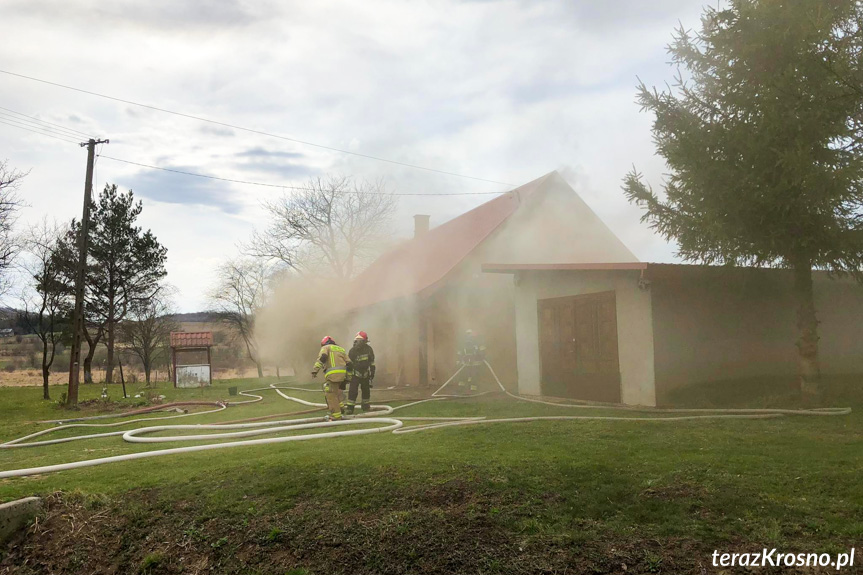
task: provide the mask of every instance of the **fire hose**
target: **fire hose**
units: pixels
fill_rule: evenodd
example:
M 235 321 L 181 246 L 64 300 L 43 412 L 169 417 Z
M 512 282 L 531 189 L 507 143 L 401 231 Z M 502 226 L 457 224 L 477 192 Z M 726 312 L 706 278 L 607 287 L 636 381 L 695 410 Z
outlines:
M 311 402 L 286 394 L 282 390 L 313 391 L 303 388 L 272 385 L 238 392 L 252 400 L 219 404 L 219 408 L 202 412 L 101 424 L 80 423 L 61 425 L 0 444 L 0 449 L 34 447 L 79 440 L 119 435 L 128 443 L 146 443 L 240 439 L 236 441 L 155 450 L 17 470 L 0 471 L 0 478 L 20 477 L 153 457 L 213 450 L 389 432 L 397 434 L 418 432 L 445 427 L 497 423 L 588 420 L 655 422 L 684 421 L 703 419 L 761 419 L 781 417 L 788 415 L 835 416 L 851 414 L 851 408 L 779 409 L 662 409 L 628 406 L 560 403 L 525 397 L 509 392 L 501 383 L 490 364 L 485 362 L 501 391 L 515 400 L 567 408 L 619 410 L 634 412 L 682 414 L 669 417 L 639 417 L 592 415 L 540 416 L 488 419 L 484 417 L 381 417 L 392 415 L 395 411 L 428 402 L 447 400 L 469 396 L 445 395 L 439 394 L 460 372 L 464 366 L 428 398 L 393 407 L 386 405 L 373 405 L 370 412 L 338 421 L 325 421 L 320 417 L 237 423 L 182 425 L 160 425 L 33 442 L 28 440 L 64 429 L 86 427 L 113 427 L 148 421 L 186 417 L 222 411 L 229 406 L 263 401 L 263 397 L 250 392 L 272 389 L 283 398 L 312 408 L 325 408 L 326 404 Z M 158 431 L 240 430 L 221 433 L 151 437 L 142 437 Z M 259 435 L 320 429 L 332 429 L 324 432 L 258 439 L 243 439 Z M 405 428 L 404 421 L 430 422 Z M 338 430 L 339 428 L 375 425 L 359 429 Z

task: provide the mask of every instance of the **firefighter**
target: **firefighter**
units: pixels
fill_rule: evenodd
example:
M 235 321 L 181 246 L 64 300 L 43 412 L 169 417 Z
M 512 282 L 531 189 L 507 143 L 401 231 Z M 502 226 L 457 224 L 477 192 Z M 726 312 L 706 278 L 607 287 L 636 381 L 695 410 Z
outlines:
M 325 380 L 323 384 L 323 388 L 329 413 L 326 420 L 338 420 L 342 419 L 341 403 L 343 395 L 342 390 L 351 368 L 351 362 L 345 350 L 336 343 L 329 335 L 321 340 L 321 349 L 311 374 L 314 379 L 323 368 Z
M 370 402 L 370 391 L 372 387 L 376 369 L 374 352 L 369 343 L 367 332 L 359 331 L 355 337 L 349 356 L 353 368 L 345 414 L 352 415 L 354 411 L 358 393 L 358 389 L 362 389 L 362 401 L 361 406 L 363 411 L 367 412 L 371 409 Z
M 486 348 L 480 339 L 474 334 L 473 330 L 468 329 L 458 349 L 458 364 L 464 367 L 459 375 L 458 390 L 459 394 L 464 394 L 468 392 L 473 393 L 477 392 L 483 370 Z

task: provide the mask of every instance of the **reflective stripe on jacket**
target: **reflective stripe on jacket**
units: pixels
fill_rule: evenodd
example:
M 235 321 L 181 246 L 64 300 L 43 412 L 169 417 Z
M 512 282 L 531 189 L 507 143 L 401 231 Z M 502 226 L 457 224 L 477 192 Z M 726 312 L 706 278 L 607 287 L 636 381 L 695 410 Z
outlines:
M 327 380 L 335 382 L 340 382 L 344 381 L 350 362 L 346 352 L 342 347 L 332 344 L 321 347 L 321 351 L 315 366 L 315 371 L 323 369 Z

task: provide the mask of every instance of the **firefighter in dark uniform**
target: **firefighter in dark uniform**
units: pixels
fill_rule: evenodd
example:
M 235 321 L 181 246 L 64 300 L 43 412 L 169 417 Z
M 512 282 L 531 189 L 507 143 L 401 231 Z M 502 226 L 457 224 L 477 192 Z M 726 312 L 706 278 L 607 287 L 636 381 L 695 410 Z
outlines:
M 481 377 L 484 372 L 484 364 L 486 348 L 482 341 L 474 333 L 471 329 L 467 329 L 458 349 L 458 362 L 463 368 L 459 375 L 458 386 L 458 392 L 462 394 L 478 392 Z
M 363 411 L 367 412 L 371 409 L 370 402 L 370 391 L 372 387 L 376 369 L 374 352 L 369 343 L 367 332 L 359 331 L 355 337 L 353 345 L 349 352 L 349 356 L 353 369 L 353 373 L 351 377 L 348 398 L 346 405 L 346 414 L 353 414 L 355 407 L 359 389 L 362 389 L 362 401 L 361 406 Z

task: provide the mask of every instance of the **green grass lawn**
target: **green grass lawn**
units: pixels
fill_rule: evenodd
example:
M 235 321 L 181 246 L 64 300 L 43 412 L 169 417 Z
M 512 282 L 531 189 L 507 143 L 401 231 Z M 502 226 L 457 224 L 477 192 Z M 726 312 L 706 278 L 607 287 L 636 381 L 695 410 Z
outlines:
M 121 572 L 195 572 L 191 564 L 230 573 L 419 572 L 619 572 L 625 563 L 627 572 L 700 572 L 714 549 L 845 552 L 863 537 L 863 392 L 860 379 L 829 381 L 823 402 L 855 408 L 851 416 L 678 422 L 558 421 L 457 427 L 403 435 L 379 434 L 215 451 L 126 462 L 35 477 L 0 480 L 0 502 L 34 494 L 50 496 L 44 525 L 13 546 L 0 569 L 29 557 L 28 567 L 17 565 L 10 573 L 81 572 L 87 562 L 118 566 Z M 0 450 L 0 469 L 13 469 L 177 446 L 125 444 L 118 436 L 31 449 Z M 401 416 L 466 416 L 595 415 L 620 413 L 544 406 L 493 397 L 429 403 L 395 412 Z M 47 427 L 32 421 L 67 417 L 69 413 L 42 399 L 39 388 L 0 388 L 0 439 L 7 440 Z M 682 391 L 679 402 L 693 406 L 795 406 L 796 402 L 783 384 L 751 382 Z M 198 417 L 170 420 L 164 424 L 218 422 L 307 409 L 265 390 L 265 401 Z M 205 390 L 158 389 L 170 399 L 229 399 L 228 386 L 260 387 L 258 380 L 223 381 Z M 64 534 L 64 517 L 75 517 L 93 538 Z M 82 386 L 82 399 L 98 397 L 102 386 Z M 322 401 L 319 391 L 290 393 L 309 400 Z M 375 389 L 373 403 L 387 403 L 388 395 Z M 119 386 L 111 386 L 112 399 L 119 395 Z

